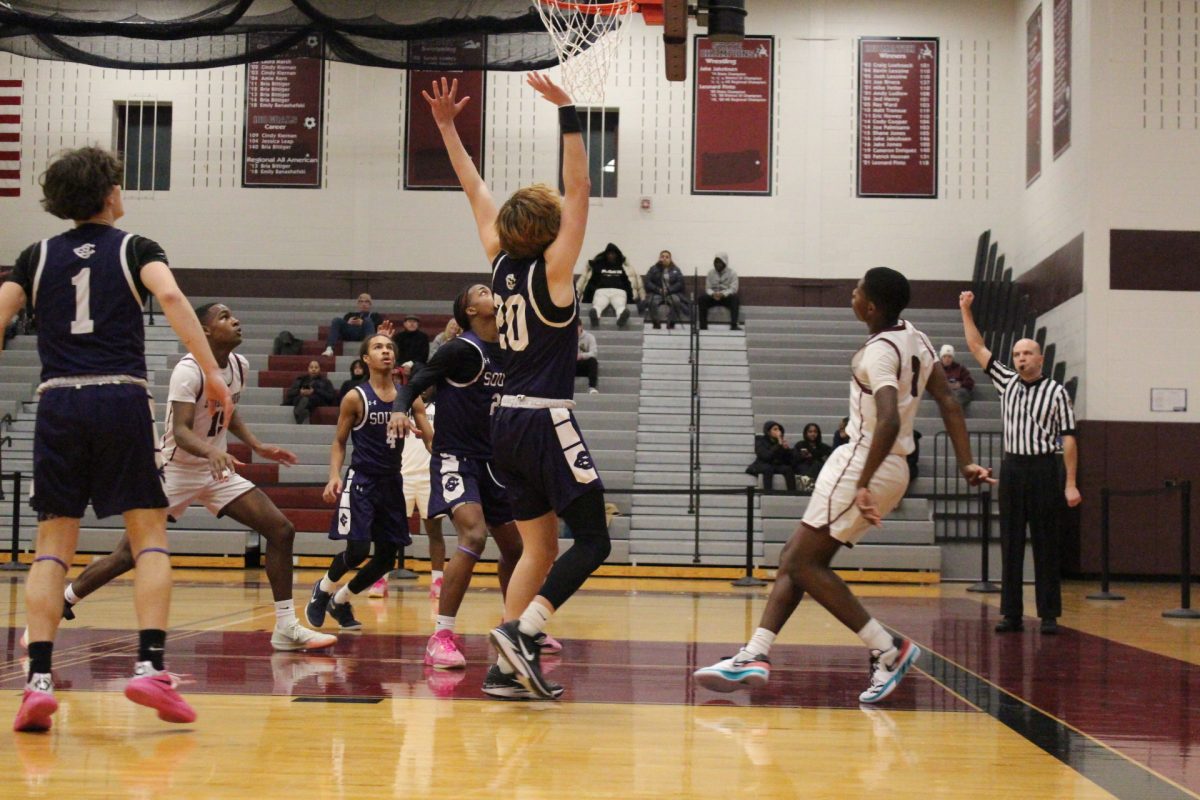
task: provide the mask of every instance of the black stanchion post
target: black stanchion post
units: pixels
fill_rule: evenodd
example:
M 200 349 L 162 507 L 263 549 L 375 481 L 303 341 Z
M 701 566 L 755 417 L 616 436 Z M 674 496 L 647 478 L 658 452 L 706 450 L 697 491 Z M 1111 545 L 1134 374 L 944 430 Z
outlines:
M 1169 618 L 1192 619 L 1200 618 L 1200 612 L 1191 608 L 1190 597 L 1191 572 L 1190 557 L 1190 497 L 1191 483 L 1189 479 L 1177 482 L 1168 480 L 1167 485 L 1179 489 L 1181 498 L 1181 607 L 1176 609 L 1163 612 L 1163 616 Z
M 1109 591 L 1110 569 L 1110 490 L 1106 487 L 1101 489 L 1101 591 L 1087 595 L 1087 599 L 1116 601 L 1125 600 L 1124 596 Z
M 19 471 L 12 474 L 13 483 L 10 555 L 10 562 L 0 565 L 0 569 L 14 571 L 27 571 L 29 566 L 19 561 L 19 546 L 21 503 L 20 499 L 22 494 L 21 487 L 22 473 Z
M 981 577 L 980 581 L 967 588 L 967 592 L 982 593 L 1000 593 L 1000 587 L 990 581 L 990 523 L 991 493 L 990 489 L 984 488 L 980 493 L 980 512 L 979 517 L 981 548 Z
M 732 582 L 733 586 L 744 587 L 766 586 L 766 582 L 757 578 L 753 575 L 754 561 L 754 500 L 757 488 L 753 486 L 746 486 L 746 553 L 745 572 L 744 576 Z

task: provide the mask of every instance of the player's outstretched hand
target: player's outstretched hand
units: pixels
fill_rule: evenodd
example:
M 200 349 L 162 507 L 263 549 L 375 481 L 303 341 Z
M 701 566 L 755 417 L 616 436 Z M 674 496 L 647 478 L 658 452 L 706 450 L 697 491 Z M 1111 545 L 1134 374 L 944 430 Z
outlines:
M 342 492 L 343 489 L 341 477 L 329 479 L 324 489 L 322 497 L 328 503 L 334 503 Z
M 392 320 L 385 320 L 376 330 L 376 335 L 384 335 L 390 338 L 395 336 L 396 332 L 395 325 Z
M 876 527 L 882 527 L 882 517 L 874 500 L 873 495 L 870 489 L 866 487 L 862 487 L 857 490 L 855 498 L 855 504 L 860 513 L 867 522 Z
M 978 486 L 985 484 L 994 485 L 998 483 L 997 479 L 993 478 L 991 469 L 977 464 L 970 464 L 961 468 L 961 473 L 971 487 Z
M 405 413 L 393 411 L 389 417 L 387 432 L 388 436 L 398 440 L 406 437 L 410 424 L 410 419 Z
M 227 424 L 233 417 L 234 410 L 233 401 L 225 379 L 218 370 L 211 370 L 205 376 L 205 389 L 209 399 L 208 404 L 210 414 L 215 417 L 219 412 L 223 414 Z
M 261 444 L 255 452 L 259 455 L 270 460 L 289 466 L 296 465 L 299 460 L 297 454 L 275 445 L 265 444 Z
M 538 72 L 530 72 L 527 77 L 527 83 L 547 100 L 557 106 L 573 105 L 573 101 L 564 89 L 556 84 L 547 76 Z
M 214 451 L 208 458 L 208 462 L 211 473 L 214 479 L 220 481 L 229 477 L 236 472 L 236 468 L 245 464 L 227 452 Z
M 470 100 L 469 96 L 456 100 L 458 83 L 457 78 L 448 83 L 445 77 L 433 81 L 431 86 L 432 94 L 422 89 L 422 95 L 429 105 L 436 123 L 439 127 L 453 125 L 454 119 Z
M 960 293 L 959 304 L 961 310 L 969 310 L 973 303 L 974 297 L 974 293 L 970 291 L 965 291 Z

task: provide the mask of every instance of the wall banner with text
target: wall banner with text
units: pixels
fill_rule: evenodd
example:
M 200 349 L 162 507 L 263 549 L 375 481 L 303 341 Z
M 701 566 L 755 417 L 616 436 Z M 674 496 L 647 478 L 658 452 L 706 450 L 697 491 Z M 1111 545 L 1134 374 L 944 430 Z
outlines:
M 740 42 L 716 42 L 705 36 L 695 36 L 694 46 L 692 194 L 770 195 L 772 191 L 774 38 L 770 36 L 747 36 Z
M 482 175 L 483 168 L 486 73 L 482 68 L 485 63 L 485 39 L 481 35 L 465 38 L 410 41 L 410 53 L 429 69 L 408 71 L 403 185 L 406 190 L 459 190 L 460 186 L 429 108 L 422 91 L 429 92 L 433 80 L 445 77 L 448 82 L 458 80 L 457 98 L 469 97 L 470 101 L 456 117 L 456 126 L 465 148 Z M 439 64 L 459 65 L 464 64 L 480 64 L 481 69 L 468 71 L 439 68 Z
M 1043 53 L 1042 44 L 1042 8 L 1040 4 L 1027 21 L 1027 67 L 1026 186 L 1031 185 L 1041 174 L 1041 105 Z
M 242 187 L 320 188 L 322 176 L 324 63 L 321 37 L 313 33 L 277 58 L 246 65 L 246 110 L 244 128 Z M 263 45 L 254 42 L 256 34 L 249 34 L 251 50 Z
M 938 86 L 939 38 L 867 37 L 859 40 L 858 99 L 857 197 L 878 197 L 936 198 L 938 193 L 937 173 L 938 159 Z
M 1053 81 L 1052 136 L 1053 155 L 1055 159 L 1069 148 L 1071 141 L 1071 48 L 1072 4 L 1071 0 L 1054 0 L 1053 9 L 1054 60 Z

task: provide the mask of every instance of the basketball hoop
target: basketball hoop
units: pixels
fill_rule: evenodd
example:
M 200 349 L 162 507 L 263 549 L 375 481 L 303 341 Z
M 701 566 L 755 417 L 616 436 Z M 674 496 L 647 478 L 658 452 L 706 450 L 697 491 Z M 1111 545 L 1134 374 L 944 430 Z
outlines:
M 606 79 L 626 22 L 633 12 L 638 11 L 638 4 L 632 0 L 618 0 L 614 2 L 569 2 L 565 0 L 535 0 L 535 6 L 554 44 L 562 68 L 564 87 L 577 103 L 603 103 Z

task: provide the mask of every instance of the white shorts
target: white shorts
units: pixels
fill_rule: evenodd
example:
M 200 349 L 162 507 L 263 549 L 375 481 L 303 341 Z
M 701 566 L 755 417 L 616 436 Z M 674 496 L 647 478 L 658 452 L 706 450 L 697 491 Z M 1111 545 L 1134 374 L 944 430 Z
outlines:
M 403 487 L 406 503 L 406 514 L 411 517 L 414 509 L 418 510 L 420 519 L 424 520 L 428 518 L 428 510 L 431 488 L 427 470 L 424 480 L 410 480 L 407 476 L 403 477 Z
M 860 444 L 849 443 L 836 448 L 821 469 L 803 519 L 804 523 L 814 529 L 829 528 L 830 535 L 842 543 L 852 546 L 862 538 L 871 526 L 862 516 L 854 502 L 857 484 L 867 457 L 869 448 Z M 873 475 L 869 485 L 881 516 L 885 516 L 895 508 L 903 497 L 909 482 L 909 473 L 906 457 L 896 454 L 889 454 Z
M 167 497 L 169 518 L 179 520 L 191 504 L 202 504 L 214 515 L 220 517 L 227 506 L 240 497 L 256 488 L 255 484 L 235 473 L 221 480 L 214 479 L 207 465 L 200 467 L 186 467 L 167 464 L 164 469 L 164 491 Z

